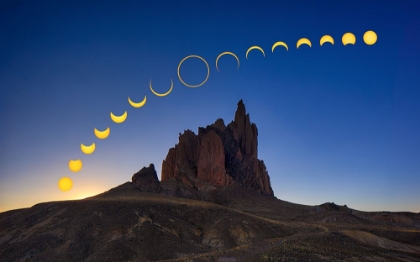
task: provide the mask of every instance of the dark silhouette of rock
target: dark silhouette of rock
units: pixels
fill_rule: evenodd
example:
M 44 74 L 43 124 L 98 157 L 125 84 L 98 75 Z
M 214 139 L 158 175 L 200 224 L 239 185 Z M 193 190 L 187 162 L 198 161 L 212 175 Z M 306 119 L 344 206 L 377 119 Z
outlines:
M 139 189 L 143 191 L 152 192 L 160 192 L 161 190 L 160 183 L 158 179 L 154 164 L 150 164 L 149 167 L 143 167 L 139 172 L 135 173 L 132 177 L 132 184 Z
M 163 162 L 161 180 L 165 181 L 170 179 L 174 179 L 182 182 L 189 187 L 199 189 L 201 185 L 199 181 L 205 181 L 217 186 L 227 187 L 235 181 L 241 184 L 247 188 L 268 195 L 274 196 L 271 186 L 270 179 L 265 164 L 257 158 L 257 143 L 258 130 L 255 124 L 250 122 L 250 116 L 246 112 L 244 103 L 240 99 L 234 119 L 227 127 L 222 119 L 218 119 L 212 124 L 204 128 L 200 127 L 197 135 L 189 129 L 179 136 L 179 143 L 169 150 L 168 154 Z

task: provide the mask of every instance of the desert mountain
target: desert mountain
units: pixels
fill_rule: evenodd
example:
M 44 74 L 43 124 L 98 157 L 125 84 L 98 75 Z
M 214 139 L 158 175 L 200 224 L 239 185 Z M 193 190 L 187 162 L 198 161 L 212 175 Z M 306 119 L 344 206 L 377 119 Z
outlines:
M 420 214 L 405 212 L 362 212 L 343 205 L 328 203 L 315 206 L 300 205 L 280 200 L 273 196 L 269 176 L 263 162 L 257 158 L 257 127 L 251 123 L 242 101 L 240 101 L 233 121 L 227 127 L 221 119 L 209 126 L 199 129 L 198 136 L 188 129 L 179 138 L 179 143 L 170 149 L 162 165 L 162 176 L 160 182 L 153 163 L 132 175 L 132 180 L 96 196 L 80 200 L 41 203 L 29 208 L 19 209 L 0 213 L 0 261 L 87 261 L 216 261 L 220 262 L 241 261 L 420 261 Z

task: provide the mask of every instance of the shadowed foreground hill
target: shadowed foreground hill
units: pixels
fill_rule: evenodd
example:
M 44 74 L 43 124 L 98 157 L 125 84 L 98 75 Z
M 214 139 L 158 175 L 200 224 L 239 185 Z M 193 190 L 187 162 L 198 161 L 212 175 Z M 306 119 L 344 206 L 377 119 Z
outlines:
M 256 125 L 252 123 L 241 99 L 238 104 L 234 120 L 226 126 L 221 118 L 205 128 L 200 128 L 197 135 L 190 131 L 180 134 L 179 143 L 170 149 L 162 165 L 162 181 L 159 181 L 153 164 L 132 175 L 132 182 L 128 182 L 101 194 L 84 200 L 42 203 L 29 208 L 0 213 L 0 261 L 178 261 L 380 261 L 420 261 L 420 215 L 412 213 L 368 212 L 357 211 L 345 206 L 327 203 L 317 206 L 307 206 L 285 202 L 274 197 L 267 169 L 263 161 L 257 158 L 258 132 Z
M 82 200 L 41 203 L 27 209 L 12 210 L 0 214 L 0 261 L 283 261 L 336 261 L 342 259 L 349 261 L 420 261 L 420 215 L 411 213 L 366 213 L 329 203 L 318 206 L 303 206 L 282 201 L 272 197 L 253 192 L 236 183 L 223 190 L 227 200 L 224 205 L 218 205 L 213 203 L 169 196 L 162 194 L 142 192 L 129 181 L 120 186 L 95 197 Z

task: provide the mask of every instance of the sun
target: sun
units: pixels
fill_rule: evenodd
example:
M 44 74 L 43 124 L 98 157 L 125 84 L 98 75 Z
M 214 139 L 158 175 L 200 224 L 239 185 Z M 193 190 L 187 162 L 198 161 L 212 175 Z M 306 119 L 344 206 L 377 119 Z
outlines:
M 70 178 L 66 177 L 63 177 L 59 180 L 58 185 L 59 189 L 62 191 L 66 192 L 70 190 L 72 188 L 73 184 L 72 180 Z
M 365 32 L 365 33 L 363 37 L 364 41 L 367 45 L 371 45 L 375 44 L 377 40 L 377 36 L 375 32 L 373 31 L 369 31 Z

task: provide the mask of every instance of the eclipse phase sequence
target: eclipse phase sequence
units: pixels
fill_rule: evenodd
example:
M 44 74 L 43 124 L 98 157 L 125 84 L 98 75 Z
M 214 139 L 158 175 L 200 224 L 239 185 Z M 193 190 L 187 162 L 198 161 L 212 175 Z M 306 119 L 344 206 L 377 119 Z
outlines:
M 181 60 L 178 66 L 177 72 L 180 82 L 186 86 L 192 88 L 200 87 L 209 79 L 210 69 L 206 60 L 200 56 L 196 55 L 189 55 Z M 181 78 L 180 70 L 182 63 L 189 58 L 197 58 L 203 61 L 207 68 L 207 75 L 203 82 L 197 85 L 188 84 Z M 377 35 L 374 31 L 371 30 L 364 32 L 363 39 L 366 45 L 374 45 L 377 41 Z M 72 183 L 71 179 L 67 177 L 63 177 L 59 181 L 58 185 L 61 191 L 69 191 L 72 187 Z M 354 45 L 356 42 L 356 37 L 352 32 L 348 32 L 342 35 L 342 42 L 344 46 L 350 44 Z M 69 169 L 73 172 L 79 172 L 82 168 L 82 161 L 79 159 L 75 160 L 70 160 L 68 164 Z M 154 90 L 152 86 L 152 79 L 149 83 L 149 88 L 153 94 L 159 97 L 163 97 L 169 95 L 173 88 L 173 82 L 171 78 L 171 85 L 168 91 L 164 93 L 159 93 Z M 110 127 L 102 131 L 101 131 L 94 127 L 94 134 L 99 139 L 106 139 L 110 133 Z M 237 69 L 239 69 L 240 63 L 239 58 L 232 52 L 221 52 L 216 59 L 216 68 L 219 73 L 218 62 L 221 57 L 225 55 L 232 55 L 237 61 Z M 114 115 L 111 111 L 110 115 L 111 120 L 116 123 L 123 123 L 127 117 L 127 110 L 122 115 L 118 116 Z M 96 148 L 96 144 L 92 143 L 89 147 L 83 144 L 80 145 L 81 151 L 85 154 L 92 154 Z M 320 46 L 322 46 L 326 43 L 330 43 L 334 46 L 334 40 L 332 36 L 328 35 L 325 35 L 320 38 Z M 146 95 L 143 100 L 139 102 L 133 102 L 128 96 L 128 103 L 135 108 L 140 108 L 144 106 L 146 102 Z M 305 44 L 312 48 L 312 42 L 307 38 L 300 38 L 296 44 L 297 50 L 301 45 Z M 247 49 L 245 56 L 247 60 L 249 52 L 253 50 L 259 50 L 265 58 L 265 51 L 259 46 L 254 45 Z M 288 52 L 288 45 L 282 41 L 277 41 L 272 46 L 272 53 L 274 53 L 275 48 L 280 46 L 284 47 Z

